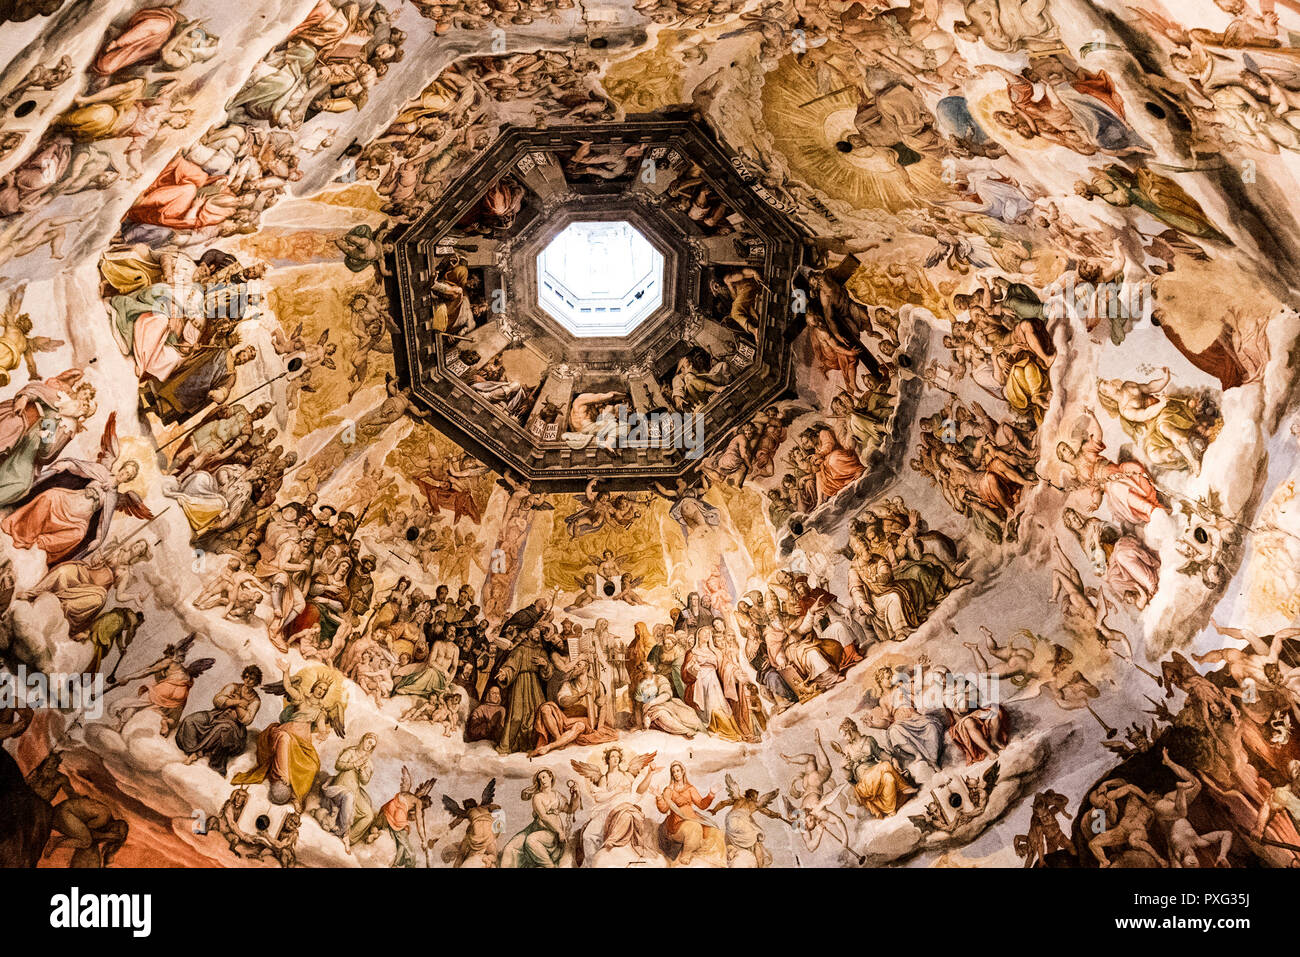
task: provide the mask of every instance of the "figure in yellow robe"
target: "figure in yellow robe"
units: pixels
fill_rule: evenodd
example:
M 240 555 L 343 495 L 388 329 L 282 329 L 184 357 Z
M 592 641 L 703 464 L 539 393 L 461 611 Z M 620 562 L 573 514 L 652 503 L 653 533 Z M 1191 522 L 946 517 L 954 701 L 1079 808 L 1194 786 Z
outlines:
M 282 711 L 277 722 L 264 729 L 259 736 L 257 748 L 257 765 L 252 769 L 234 776 L 231 782 L 237 786 L 265 782 L 273 787 L 277 781 L 289 789 L 295 807 L 300 811 L 320 769 L 320 759 L 313 742 L 313 734 L 325 735 L 331 726 L 341 736 L 342 718 L 331 715 L 331 709 L 341 709 L 337 680 L 331 680 L 331 668 L 309 668 L 291 677 L 286 674 L 283 681 L 283 693 L 289 703 Z
M 894 763 L 873 736 L 862 733 L 852 719 L 846 719 L 839 728 L 846 738 L 844 746 L 834 745 L 846 757 L 845 767 L 859 803 L 876 818 L 892 816 L 918 789 L 909 784 Z

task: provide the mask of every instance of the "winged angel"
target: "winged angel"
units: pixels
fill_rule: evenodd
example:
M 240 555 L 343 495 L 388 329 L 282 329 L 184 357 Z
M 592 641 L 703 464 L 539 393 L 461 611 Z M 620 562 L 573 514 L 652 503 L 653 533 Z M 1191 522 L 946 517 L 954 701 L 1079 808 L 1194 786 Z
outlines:
M 346 700 L 343 674 L 326 665 L 311 665 L 290 676 L 288 660 L 278 660 L 283 680 L 262 686 L 265 693 L 284 697 L 287 701 L 277 721 L 263 730 L 258 738 L 256 767 L 231 779 L 235 786 L 267 782 L 271 803 L 283 804 L 292 802 L 300 813 L 320 769 L 320 759 L 315 744 L 325 740 L 331 731 L 340 738 L 344 738 L 344 715 Z
M 30 380 L 37 381 L 39 377 L 35 361 L 35 352 L 53 352 L 65 344 L 63 340 L 31 335 L 33 324 L 29 315 L 18 311 L 24 295 L 25 286 L 21 286 L 11 292 L 0 313 L 0 387 L 9 385 L 10 375 L 21 363 L 25 364 Z
M 653 500 L 652 496 L 642 497 L 619 492 L 597 491 L 597 479 L 591 479 L 582 494 L 571 496 L 577 504 L 576 509 L 564 519 L 570 538 L 576 538 L 593 533 L 609 525 L 615 525 L 628 530 L 641 514 L 637 506 Z
M 451 818 L 448 830 L 454 830 L 463 823 L 466 824 L 465 834 L 457 846 L 446 859 L 452 862 L 454 867 L 495 867 L 497 854 L 496 841 L 500 829 L 496 813 L 501 807 L 495 803 L 496 780 L 494 776 L 485 786 L 479 799 L 467 797 L 460 804 L 445 793 L 442 798 L 443 806 Z
M 64 561 L 82 559 L 97 552 L 106 541 L 112 519 L 118 510 L 140 519 L 153 519 L 153 514 L 136 492 L 124 489 L 139 476 L 139 464 L 133 459 L 120 459 L 115 412 L 109 415 L 95 462 L 70 458 L 58 460 L 36 474 L 32 499 L 8 516 L 0 525 L 13 539 L 15 547 L 25 549 L 36 547 L 44 551 L 49 567 Z
M 415 867 L 417 863 L 416 847 L 411 837 L 411 824 L 413 823 L 425 856 L 425 864 L 429 867 L 428 852 L 435 843 L 427 838 L 424 817 L 425 811 L 432 803 L 430 793 L 437 778 L 430 778 L 416 785 L 409 768 L 404 765 L 401 770 L 400 787 L 398 793 L 380 809 L 383 820 L 393 837 L 395 846 L 395 855 L 390 867 Z
M 760 795 L 756 789 L 742 789 L 728 772 L 724 779 L 728 799 L 718 804 L 714 809 L 715 815 L 727 808 L 731 808 L 724 821 L 728 866 L 734 868 L 762 868 L 772 865 L 772 856 L 764 846 L 765 834 L 754 816 L 760 814 L 779 821 L 791 823 L 770 806 L 780 793 L 777 788 Z
M 592 756 L 599 764 L 572 760 L 571 765 L 588 783 L 587 789 L 593 802 L 593 813 L 574 835 L 579 863 L 585 860 L 594 863 L 596 858 L 631 854 L 631 860 L 663 862 L 657 847 L 654 825 L 646 814 L 654 805 L 654 795 L 648 792 L 652 776 L 658 768 L 653 762 L 657 752 L 627 756 L 621 747 L 612 746 Z

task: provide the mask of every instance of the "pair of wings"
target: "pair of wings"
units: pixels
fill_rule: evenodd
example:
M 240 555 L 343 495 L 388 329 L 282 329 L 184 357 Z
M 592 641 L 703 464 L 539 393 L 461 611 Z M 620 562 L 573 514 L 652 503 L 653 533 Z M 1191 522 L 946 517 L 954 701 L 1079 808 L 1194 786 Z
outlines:
M 329 340 L 331 332 L 330 328 L 325 328 L 316 340 L 316 346 L 324 346 Z M 291 340 L 300 338 L 304 330 L 304 324 L 300 321 L 295 327 L 290 337 Z
M 25 295 L 26 284 L 23 284 L 11 290 L 0 312 L 0 320 L 6 325 L 18 318 L 20 314 L 19 310 Z M 27 335 L 25 339 L 29 350 L 33 352 L 46 352 L 53 351 L 65 345 L 65 341 L 48 337 Z
M 437 778 L 430 778 L 418 785 L 414 785 L 414 779 L 408 767 L 404 765 L 401 770 L 400 792 L 412 794 L 420 798 L 425 797 L 430 791 Z
M 191 678 L 197 678 L 212 668 L 215 664 L 215 659 L 210 657 L 198 659 L 186 665 L 185 668 Z
M 100 461 L 111 465 L 120 455 L 120 446 L 116 430 L 116 410 L 109 415 L 100 443 Z M 119 495 L 117 507 L 130 516 L 145 520 L 151 519 L 155 516 L 136 492 L 126 492 Z
M 793 404 L 777 411 L 776 415 L 768 417 L 765 413 L 761 417 L 766 421 L 779 420 L 782 425 L 788 427 L 799 417 L 814 412 L 814 409 L 797 404 Z
M 603 776 L 602 769 L 594 765 L 581 761 L 571 760 L 570 764 L 575 771 L 582 775 L 594 784 L 598 784 Z M 636 776 L 653 761 L 658 752 L 651 752 L 640 755 L 633 755 L 628 761 L 625 767 L 627 773 Z
M 730 799 L 735 800 L 742 798 L 745 790 L 727 773 L 724 778 L 726 791 Z M 758 807 L 766 809 L 779 793 L 779 789 L 774 789 L 758 797 Z
M 326 722 L 337 737 L 341 738 L 345 737 L 345 727 L 342 707 L 337 704 L 325 709 Z M 262 685 L 261 690 L 266 693 L 286 698 L 286 690 L 283 681 Z
M 846 783 L 840 785 L 824 795 L 817 805 L 812 809 L 816 812 L 821 812 L 827 810 L 832 804 L 849 785 Z M 793 804 L 787 797 L 782 797 L 786 810 L 787 817 L 792 817 L 801 809 Z
M 468 819 L 468 813 L 471 809 L 472 799 L 465 801 L 467 805 L 463 806 L 445 793 L 442 798 L 443 806 L 452 817 L 451 828 Z M 496 781 L 495 776 L 489 780 L 482 793 L 480 800 L 476 806 L 493 810 L 499 808 L 494 802 Z
M 273 347 L 278 354 L 285 355 L 295 350 L 294 343 L 300 341 L 304 330 L 304 323 L 299 321 L 287 337 L 279 327 L 272 331 L 271 335 Z M 330 329 L 326 328 L 318 337 L 316 341 L 316 346 L 323 346 L 328 342 L 330 335 Z
M 194 660 L 185 664 L 186 671 L 192 678 L 196 678 L 210 670 L 215 664 L 215 659 L 208 657 Z M 197 639 L 197 633 L 192 632 L 183 639 L 175 644 L 173 651 L 173 656 L 175 660 L 183 662 Z
M 154 514 L 136 492 L 127 492 L 119 495 L 117 507 L 127 514 L 135 518 L 146 520 L 152 519 Z

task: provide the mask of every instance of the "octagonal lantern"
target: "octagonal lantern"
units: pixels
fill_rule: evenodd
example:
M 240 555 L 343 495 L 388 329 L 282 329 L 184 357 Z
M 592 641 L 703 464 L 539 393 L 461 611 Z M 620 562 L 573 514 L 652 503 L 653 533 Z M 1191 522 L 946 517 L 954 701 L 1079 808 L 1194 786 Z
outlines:
M 634 226 L 624 220 L 608 222 L 579 221 L 570 224 L 555 236 L 536 259 L 538 304 L 568 331 L 578 337 L 623 337 L 632 331 L 663 302 L 664 258 Z
M 644 488 L 692 476 L 757 411 L 787 389 L 793 360 L 789 346 L 803 318 L 791 312 L 792 282 L 804 257 L 804 235 L 748 169 L 692 117 L 668 117 L 589 126 L 507 129 L 433 205 L 394 235 L 388 256 L 388 292 L 395 319 L 394 357 L 399 383 L 410 392 L 412 414 L 421 416 L 496 470 L 549 490 L 580 489 L 593 478 L 616 488 Z M 666 415 L 693 427 L 646 431 L 635 424 Z

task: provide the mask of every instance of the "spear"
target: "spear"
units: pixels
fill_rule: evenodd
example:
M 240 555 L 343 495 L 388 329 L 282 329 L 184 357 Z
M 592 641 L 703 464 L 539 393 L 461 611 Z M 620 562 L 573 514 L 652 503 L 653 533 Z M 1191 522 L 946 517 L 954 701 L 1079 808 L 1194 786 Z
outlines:
M 234 399 L 229 400 L 224 404 L 229 405 L 237 403 L 243 399 L 289 374 L 289 369 L 271 379 L 268 379 L 239 396 Z M 173 444 L 191 433 L 204 423 L 200 422 L 177 435 L 171 440 L 160 447 L 160 451 L 165 450 Z
M 855 88 L 850 85 L 835 90 L 817 97 L 799 105 L 800 108 L 805 108 L 819 102 L 849 91 Z
M 1300 846 L 1295 845 L 1265 837 L 1260 839 L 1263 844 L 1289 850 L 1300 854 Z
M 116 543 L 116 547 L 120 547 L 133 539 L 147 528 L 155 521 L 170 510 L 171 506 L 169 504 L 151 518 L 147 520 L 128 536 L 120 541 Z

